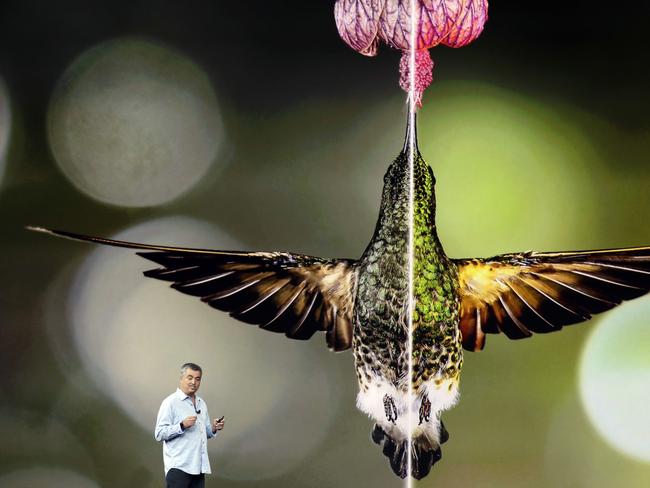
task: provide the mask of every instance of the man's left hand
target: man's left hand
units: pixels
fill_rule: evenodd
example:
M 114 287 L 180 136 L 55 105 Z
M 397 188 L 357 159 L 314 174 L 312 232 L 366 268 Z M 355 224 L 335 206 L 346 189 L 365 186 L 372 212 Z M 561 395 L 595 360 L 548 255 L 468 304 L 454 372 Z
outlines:
M 218 419 L 214 419 L 212 425 L 212 429 L 213 433 L 215 433 L 223 429 L 224 427 L 224 422 L 222 419 L 221 421 Z

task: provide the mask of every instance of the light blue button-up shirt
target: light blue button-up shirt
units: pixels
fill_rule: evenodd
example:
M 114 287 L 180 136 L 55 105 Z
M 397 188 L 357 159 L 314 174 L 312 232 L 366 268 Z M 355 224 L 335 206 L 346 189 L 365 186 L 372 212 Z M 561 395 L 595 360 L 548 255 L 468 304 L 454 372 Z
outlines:
M 217 436 L 212 430 L 211 423 L 206 404 L 201 397 L 196 396 L 196 408 L 189 396 L 178 389 L 162 401 L 157 418 L 154 435 L 157 441 L 164 441 L 163 454 L 165 474 L 172 468 L 177 468 L 189 474 L 211 473 L 207 450 L 207 439 Z M 186 418 L 195 414 L 197 418 L 196 423 L 191 427 L 183 430 L 180 423 Z

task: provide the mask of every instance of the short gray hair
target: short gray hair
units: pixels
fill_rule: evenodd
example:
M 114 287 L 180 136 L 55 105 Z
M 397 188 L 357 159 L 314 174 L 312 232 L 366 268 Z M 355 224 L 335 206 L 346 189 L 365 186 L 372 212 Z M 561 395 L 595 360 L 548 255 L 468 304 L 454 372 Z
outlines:
M 202 374 L 202 368 L 198 365 L 194 363 L 188 362 L 189 363 L 184 363 L 181 367 L 181 376 L 185 375 L 186 371 L 190 369 L 194 371 L 198 371 Z

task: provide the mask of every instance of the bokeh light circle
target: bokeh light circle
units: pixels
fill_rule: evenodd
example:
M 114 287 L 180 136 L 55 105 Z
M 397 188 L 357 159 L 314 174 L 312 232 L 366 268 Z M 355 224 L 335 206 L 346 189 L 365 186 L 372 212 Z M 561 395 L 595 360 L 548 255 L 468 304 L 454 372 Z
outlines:
M 650 484 L 650 466 L 611 449 L 593 428 L 581 404 L 578 390 L 568 388 L 555 392 L 554 398 L 556 402 L 551 414 L 543 456 L 538 456 L 532 470 L 538 467 L 543 471 L 534 474 L 530 479 L 536 481 L 535 486 L 607 488 L 611 487 L 644 488 Z
M 648 413 L 650 406 L 650 297 L 644 297 L 625 304 L 609 313 L 598 325 L 591 334 L 582 354 L 580 369 L 580 389 L 582 404 L 593 426 L 608 443 L 621 452 L 635 459 L 650 462 L 650 417 Z
M 288 340 L 283 335 L 264 332 L 253 326 L 240 323 L 194 298 L 169 289 L 164 283 L 144 278 L 140 272 L 157 266 L 123 249 L 97 248 L 92 251 L 75 278 L 68 303 L 74 338 L 83 364 L 95 381 L 121 409 L 144 429 L 152 432 L 160 402 L 178 386 L 179 368 L 186 361 L 196 362 L 204 368 L 204 380 L 200 393 L 206 400 L 212 417 L 226 415 L 226 430 L 209 444 L 216 475 L 233 479 L 259 479 L 277 476 L 299 464 L 324 438 L 337 411 L 338 395 L 334 386 L 336 380 L 327 374 L 326 358 L 336 360 L 327 351 L 323 340 L 314 339 L 308 343 Z M 214 227 L 193 219 L 174 217 L 161 219 L 136 226 L 114 237 L 123 240 L 226 249 L 241 249 L 242 245 Z
M 6 85 L 3 79 L 0 77 L 0 184 L 2 181 L 4 176 L 6 163 L 6 158 L 11 132 L 11 126 L 12 120 L 10 99 Z
M 155 206 L 173 200 L 193 187 L 206 173 L 217 157 L 224 135 L 217 99 L 206 74 L 196 65 L 179 52 L 150 41 L 135 39 L 118 39 L 98 45 L 81 54 L 65 72 L 53 95 L 48 114 L 48 133 L 50 145 L 56 161 L 67 178 L 81 191 L 102 202 L 129 207 Z
M 4 488 L 24 488 L 47 487 L 86 488 L 99 488 L 98 484 L 82 475 L 69 470 L 47 467 L 44 466 L 31 468 L 16 470 L 0 476 L 0 485 Z
M 598 213 L 598 191 L 592 182 L 603 166 L 602 159 L 585 133 L 581 130 L 578 116 L 565 106 L 548 104 L 530 97 L 483 83 L 456 82 L 436 85 L 418 119 L 418 134 L 420 150 L 436 176 L 437 212 L 438 231 L 447 250 L 454 255 L 488 255 L 534 248 L 553 250 L 558 246 L 579 247 L 584 244 L 584 237 L 592 232 Z

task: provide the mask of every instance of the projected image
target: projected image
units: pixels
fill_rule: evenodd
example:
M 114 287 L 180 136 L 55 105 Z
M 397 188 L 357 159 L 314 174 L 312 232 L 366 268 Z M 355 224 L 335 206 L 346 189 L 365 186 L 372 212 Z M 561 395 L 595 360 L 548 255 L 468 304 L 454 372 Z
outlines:
M 3 294 L 2 360 L 6 367 L 3 429 L 14 442 L 1 450 L 0 479 L 6 485 L 275 487 L 284 486 L 645 486 L 650 480 L 644 403 L 650 390 L 647 294 L 650 290 L 650 209 L 646 84 L 637 60 L 648 45 L 638 29 L 604 9 L 566 6 L 561 17 L 550 7 L 489 5 L 487 1 L 335 0 L 321 3 L 199 2 L 191 6 L 168 3 L 8 6 L 7 47 L 0 50 L 0 192 L 6 227 L 1 268 L 9 285 Z M 617 50 L 613 41 L 625 37 L 636 55 Z M 596 36 L 590 27 L 606 20 L 611 29 Z M 616 59 L 617 70 L 602 71 L 602 58 Z M 650 13 L 641 8 L 632 23 L 642 25 Z

